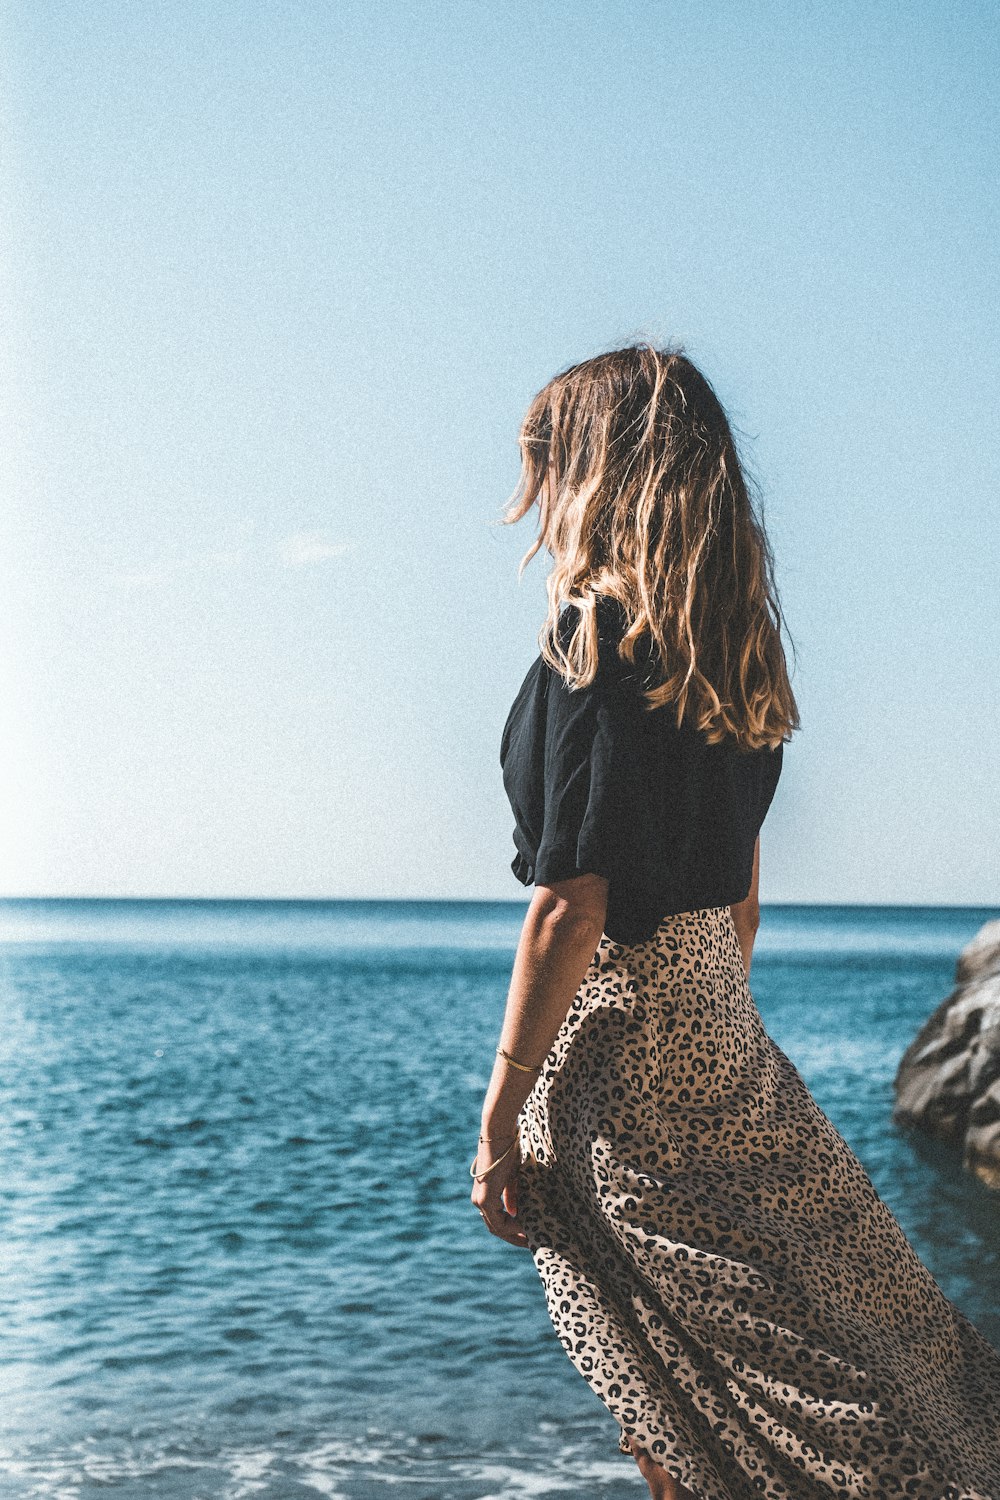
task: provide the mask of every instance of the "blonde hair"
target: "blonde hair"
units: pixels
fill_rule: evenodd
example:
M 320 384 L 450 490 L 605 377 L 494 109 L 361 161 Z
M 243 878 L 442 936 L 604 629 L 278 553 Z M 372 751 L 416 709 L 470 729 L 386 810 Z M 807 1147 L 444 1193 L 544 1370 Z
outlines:
M 727 417 L 710 384 L 679 347 L 661 350 L 641 342 L 578 363 L 551 380 L 532 400 L 520 430 L 521 477 L 501 519 L 513 524 L 538 503 L 538 535 L 520 563 L 519 574 L 543 544 L 555 560 L 546 582 L 550 610 L 538 637 L 543 657 L 574 687 L 591 683 L 598 667 L 597 599 L 605 595 L 620 601 L 626 623 L 618 654 L 632 664 L 643 642 L 658 657 L 660 679 L 643 691 L 649 711 L 674 703 L 677 723 L 693 722 L 711 744 L 732 736 L 746 749 L 776 747 L 800 726 L 786 665 L 771 548 L 755 510 Z M 576 606 L 577 624 L 563 646 L 559 624 L 562 605 Z

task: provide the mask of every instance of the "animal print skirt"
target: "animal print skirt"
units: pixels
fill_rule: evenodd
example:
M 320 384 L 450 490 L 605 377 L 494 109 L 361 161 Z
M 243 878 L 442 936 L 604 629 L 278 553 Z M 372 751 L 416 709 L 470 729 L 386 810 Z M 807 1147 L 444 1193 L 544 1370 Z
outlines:
M 666 1471 L 702 1500 L 828 1500 L 832 1499 L 1000 1500 L 1000 1356 L 934 1281 L 849 1146 L 814 1100 L 796 1067 L 767 1034 L 749 987 L 728 906 L 666 917 L 651 940 L 626 947 L 604 936 L 520 1117 L 519 1224 L 526 1233 L 554 1328 L 569 1358 L 619 1423 L 622 1453 L 632 1435 Z

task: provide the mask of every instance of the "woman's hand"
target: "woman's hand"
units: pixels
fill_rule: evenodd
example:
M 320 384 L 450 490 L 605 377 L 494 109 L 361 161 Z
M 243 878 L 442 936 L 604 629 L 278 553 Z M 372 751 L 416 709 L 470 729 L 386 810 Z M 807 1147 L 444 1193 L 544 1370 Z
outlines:
M 474 1181 L 471 1198 L 491 1233 L 511 1244 L 527 1248 L 527 1237 L 516 1227 L 518 1175 L 521 1159 L 519 1138 L 515 1136 L 512 1149 L 506 1154 L 510 1141 L 500 1141 L 489 1144 L 479 1142 L 476 1164 L 477 1175 L 483 1173 L 501 1157 L 505 1158 L 481 1180 Z

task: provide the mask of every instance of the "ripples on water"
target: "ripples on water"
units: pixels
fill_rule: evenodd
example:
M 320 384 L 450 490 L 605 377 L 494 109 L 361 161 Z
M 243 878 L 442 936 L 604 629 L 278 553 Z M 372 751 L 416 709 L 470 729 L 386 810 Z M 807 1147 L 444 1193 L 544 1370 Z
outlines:
M 551 1329 L 531 1256 L 490 1238 L 469 1203 L 469 1169 L 524 905 L 501 903 L 260 903 L 0 902 L 3 1024 L 0 1039 L 3 1386 L 0 1463 L 3 1496 L 85 1497 L 102 1492 L 173 1497 L 376 1497 L 391 1483 L 420 1500 L 571 1494 L 619 1500 L 647 1492 L 633 1463 L 616 1452 L 617 1425 L 568 1362 Z M 955 1170 L 954 1156 L 902 1133 L 890 1124 L 894 1067 L 918 1024 L 949 990 L 957 951 L 992 913 L 974 910 L 766 908 L 753 971 L 753 991 L 768 1028 L 856 1152 L 943 1288 L 1000 1345 L 1000 1201 Z

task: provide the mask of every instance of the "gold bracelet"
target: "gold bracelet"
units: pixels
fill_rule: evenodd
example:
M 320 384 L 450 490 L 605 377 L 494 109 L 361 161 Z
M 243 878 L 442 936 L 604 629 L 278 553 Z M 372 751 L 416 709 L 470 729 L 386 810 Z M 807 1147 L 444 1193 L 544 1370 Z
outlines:
M 519 1070 L 530 1073 L 537 1073 L 542 1071 L 543 1065 L 532 1067 L 523 1064 L 515 1059 L 507 1052 L 501 1046 L 497 1046 L 496 1053 L 502 1056 L 510 1065 Z
M 493 1162 L 484 1172 L 477 1174 L 476 1169 L 478 1161 L 478 1153 L 473 1159 L 470 1169 L 470 1173 L 476 1181 L 481 1181 L 497 1166 L 502 1162 L 518 1142 L 518 1138 L 516 1135 L 514 1140 L 504 1153 Z

